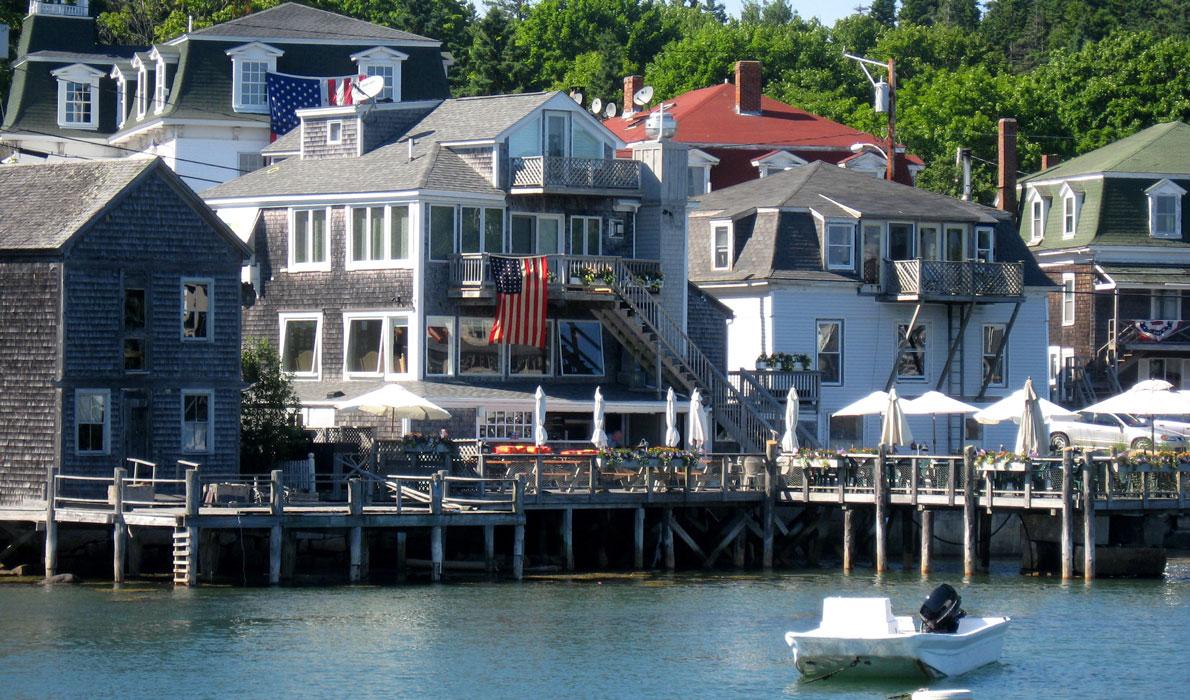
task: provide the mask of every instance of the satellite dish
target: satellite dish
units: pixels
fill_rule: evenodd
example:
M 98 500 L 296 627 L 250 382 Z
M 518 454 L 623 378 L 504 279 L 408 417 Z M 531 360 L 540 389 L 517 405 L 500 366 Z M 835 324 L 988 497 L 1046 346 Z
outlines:
M 642 107 L 648 104 L 652 100 L 654 93 L 653 86 L 645 86 L 633 94 L 633 102 L 637 105 Z
M 383 76 L 371 76 L 351 85 L 353 100 L 358 103 L 369 99 L 373 99 L 383 92 L 385 86 L 385 82 Z
M 594 98 L 590 106 L 591 113 L 598 115 L 603 108 L 603 101 L 599 98 Z
M 576 90 L 574 90 L 569 93 L 569 95 L 577 104 L 581 105 L 583 100 L 583 94 Z
M 604 117 L 609 119 L 615 116 L 617 109 L 615 103 L 608 103 L 605 108 L 604 113 Z

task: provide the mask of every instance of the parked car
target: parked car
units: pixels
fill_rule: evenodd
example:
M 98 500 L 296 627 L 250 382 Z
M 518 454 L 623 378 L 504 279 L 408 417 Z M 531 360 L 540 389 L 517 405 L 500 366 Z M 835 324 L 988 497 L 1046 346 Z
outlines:
M 1155 426 L 1157 431 L 1173 433 L 1181 436 L 1190 439 L 1190 416 L 1180 415 L 1159 415 L 1155 417 Z
M 1074 418 L 1053 418 L 1049 424 L 1051 446 L 1056 450 L 1068 446 L 1088 448 L 1105 448 L 1116 447 L 1134 449 L 1151 449 L 1154 435 L 1159 449 L 1184 450 L 1186 438 L 1172 430 L 1154 429 L 1147 418 L 1124 414 L 1079 412 Z

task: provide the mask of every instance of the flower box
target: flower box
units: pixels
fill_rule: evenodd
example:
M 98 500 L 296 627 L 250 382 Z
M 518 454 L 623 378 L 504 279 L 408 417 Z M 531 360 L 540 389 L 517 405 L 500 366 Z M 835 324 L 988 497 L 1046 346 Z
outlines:
M 983 472 L 992 472 L 1023 473 L 1028 471 L 1028 462 L 1013 460 L 999 460 L 992 462 L 985 462 L 978 465 L 977 470 Z

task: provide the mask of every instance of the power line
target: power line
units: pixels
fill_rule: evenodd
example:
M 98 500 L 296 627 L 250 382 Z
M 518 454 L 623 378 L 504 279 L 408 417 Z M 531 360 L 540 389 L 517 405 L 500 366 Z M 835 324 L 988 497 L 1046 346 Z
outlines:
M 64 139 L 94 145 L 94 142 L 81 138 L 28 129 L 24 132 L 45 136 Z M 239 169 L 187 159 L 174 158 L 178 161 L 234 170 L 243 173 Z M 191 175 L 179 175 L 187 179 L 196 180 L 217 184 L 221 184 L 226 181 Z M 143 151 L 111 145 L 106 146 L 108 147 L 136 154 L 147 155 L 153 155 Z M 91 161 L 97 161 L 103 159 L 81 156 L 61 156 L 79 158 Z M 35 152 L 35 151 L 18 147 L 19 151 Z M 57 154 L 46 154 L 56 156 Z

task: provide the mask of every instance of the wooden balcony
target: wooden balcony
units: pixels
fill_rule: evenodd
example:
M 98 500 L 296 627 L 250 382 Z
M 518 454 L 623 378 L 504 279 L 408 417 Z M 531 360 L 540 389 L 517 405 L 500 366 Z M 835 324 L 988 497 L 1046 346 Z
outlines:
M 615 294 L 607 280 L 614 272 L 619 257 L 554 254 L 546 256 L 549 268 L 549 282 L 548 293 L 551 299 L 614 301 Z M 450 297 L 490 302 L 495 296 L 488 253 L 466 253 L 452 256 L 450 262 Z M 630 273 L 639 277 L 660 277 L 660 265 L 658 261 L 635 259 L 622 259 Z M 537 257 L 533 256 L 509 256 L 514 257 Z
M 549 157 L 538 157 L 510 158 L 507 171 L 510 191 L 515 194 L 605 194 L 622 195 L 639 193 L 641 185 L 641 163 L 635 160 L 608 158 L 604 159 Z
M 970 302 L 1019 302 L 1023 294 L 1023 267 L 1021 263 L 991 263 L 976 261 L 945 261 L 916 259 L 912 260 L 886 260 L 881 297 L 887 301 Z
M 799 402 L 805 405 L 816 406 L 820 397 L 822 372 L 814 370 L 796 370 L 792 371 L 772 370 L 746 370 L 742 369 L 728 372 L 729 378 L 741 393 L 748 394 L 761 387 L 779 401 L 783 403 L 791 387 L 798 391 Z

